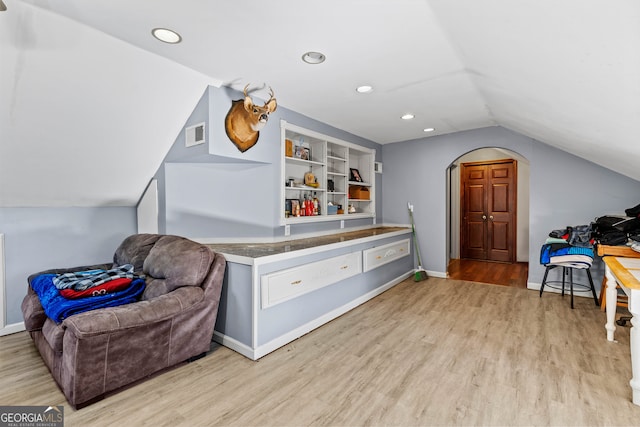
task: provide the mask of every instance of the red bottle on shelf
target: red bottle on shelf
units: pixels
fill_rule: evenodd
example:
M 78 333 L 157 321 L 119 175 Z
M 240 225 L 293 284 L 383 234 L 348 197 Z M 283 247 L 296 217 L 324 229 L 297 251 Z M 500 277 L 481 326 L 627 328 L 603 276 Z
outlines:
M 305 195 L 306 216 L 313 216 L 313 202 L 310 197 L 307 199 Z

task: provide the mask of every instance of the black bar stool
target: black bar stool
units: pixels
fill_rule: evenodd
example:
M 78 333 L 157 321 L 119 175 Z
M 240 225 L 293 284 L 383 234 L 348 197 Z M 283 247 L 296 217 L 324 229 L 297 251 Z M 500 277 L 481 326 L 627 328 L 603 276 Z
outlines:
M 575 286 L 587 290 L 590 288 L 596 306 L 599 306 L 598 300 L 589 266 L 585 264 L 584 266 L 575 264 L 555 263 L 546 264 L 545 272 L 540 290 L 540 296 L 541 298 L 545 285 L 556 289 L 560 289 L 550 284 L 552 283 L 560 283 L 560 281 L 547 281 L 549 271 L 558 267 L 562 267 L 562 297 L 565 293 L 565 277 L 568 273 L 570 286 L 571 300 L 571 308 L 574 309 L 574 292 L 573 269 L 585 270 L 589 281 L 589 287 L 585 284 L 576 283 Z

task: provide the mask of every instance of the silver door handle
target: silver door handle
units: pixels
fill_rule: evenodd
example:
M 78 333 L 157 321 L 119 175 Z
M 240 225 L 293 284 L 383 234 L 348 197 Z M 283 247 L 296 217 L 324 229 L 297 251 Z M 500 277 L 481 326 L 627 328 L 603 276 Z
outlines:
M 491 220 L 493 220 L 493 215 L 490 215 L 489 218 Z
M 482 216 L 483 220 L 486 220 L 487 219 L 486 215 L 484 215 Z

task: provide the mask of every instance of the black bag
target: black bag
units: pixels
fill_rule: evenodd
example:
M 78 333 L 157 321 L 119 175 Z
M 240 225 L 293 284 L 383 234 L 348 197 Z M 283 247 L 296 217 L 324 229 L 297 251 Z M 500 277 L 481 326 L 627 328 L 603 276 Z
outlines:
M 629 208 L 625 210 L 626 215 L 632 217 L 638 217 L 640 214 L 640 203 L 632 208 Z
M 611 231 L 604 234 L 597 239 L 600 244 L 613 246 L 618 245 L 626 244 L 628 239 L 627 233 L 620 231 Z
M 621 231 L 627 233 L 636 233 L 640 232 L 640 218 L 634 217 L 630 218 L 626 217 L 612 216 L 597 217 L 595 222 L 591 224 L 596 238 L 604 234 L 613 231 Z

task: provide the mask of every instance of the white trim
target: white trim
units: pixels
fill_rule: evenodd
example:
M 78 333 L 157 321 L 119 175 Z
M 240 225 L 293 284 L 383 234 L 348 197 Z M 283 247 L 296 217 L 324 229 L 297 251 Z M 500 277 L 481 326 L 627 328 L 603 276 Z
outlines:
M 447 279 L 448 278 L 448 274 L 445 272 L 439 272 L 430 270 L 426 270 L 429 277 L 434 277 Z M 413 271 L 415 272 L 414 273 L 418 270 L 417 269 Z
M 291 331 L 284 334 L 253 350 L 246 345 L 232 338 L 218 332 L 214 330 L 214 340 L 219 343 L 253 360 L 256 360 L 308 333 L 375 297 L 396 285 L 412 275 L 412 270 L 351 301 Z
M 3 336 L 8 335 L 26 330 L 24 323 L 25 322 L 20 322 L 14 324 L 8 325 L 0 329 L 0 336 Z
M 3 330 L 6 324 L 6 301 L 5 278 L 4 241 L 4 234 L 0 233 L 0 331 Z
M 137 227 L 137 233 L 158 233 L 159 227 L 159 209 L 158 188 L 157 179 L 153 178 L 149 183 L 138 202 L 136 207 Z
M 252 360 L 256 360 L 254 352 L 250 347 L 240 342 L 235 339 L 223 334 L 219 333 L 218 331 L 214 331 L 213 338 L 214 341 L 232 350 L 237 352 L 246 357 Z
M 281 128 L 284 128 L 293 132 L 298 133 L 320 140 L 322 140 L 336 144 L 345 146 L 348 148 L 352 148 L 359 151 L 368 152 L 375 154 L 375 149 L 353 143 L 338 138 L 332 137 L 322 133 L 311 130 L 307 128 L 292 124 L 281 118 L 280 124 Z
M 285 151 L 286 137 L 286 128 L 287 122 L 283 119 L 281 119 L 280 124 L 280 139 L 279 143 L 280 149 L 280 177 L 285 177 L 286 173 L 286 164 L 287 164 Z M 279 186 L 279 198 L 277 202 L 279 206 L 281 203 L 285 203 L 286 197 L 286 189 L 282 182 Z M 278 211 L 278 223 L 284 231 L 287 224 L 286 224 L 284 220 L 284 213 L 279 211 L 284 211 L 284 205 L 281 205 Z M 286 230 L 290 232 L 290 228 Z
M 227 262 L 231 262 L 233 263 L 252 266 L 254 263 L 255 258 L 251 257 L 225 253 L 222 253 L 222 254 Z
M 252 317 L 251 321 L 252 325 L 252 348 L 256 348 L 258 344 L 258 314 L 259 310 L 260 290 L 260 283 L 257 266 L 253 265 L 251 271 L 252 269 L 252 294 L 251 298 L 252 308 Z
M 537 290 L 539 291 L 541 287 L 541 283 L 529 282 L 527 282 L 527 289 L 533 290 Z
M 346 215 L 342 214 L 338 215 L 324 215 L 308 217 L 295 217 L 283 218 L 283 222 L 279 224 L 282 228 L 286 225 L 299 224 L 306 224 L 322 222 L 351 220 L 371 218 L 375 219 L 377 214 L 373 213 L 368 213 L 354 213 Z M 360 185 L 369 185 L 371 184 L 357 183 Z M 371 198 L 370 202 L 374 202 Z

